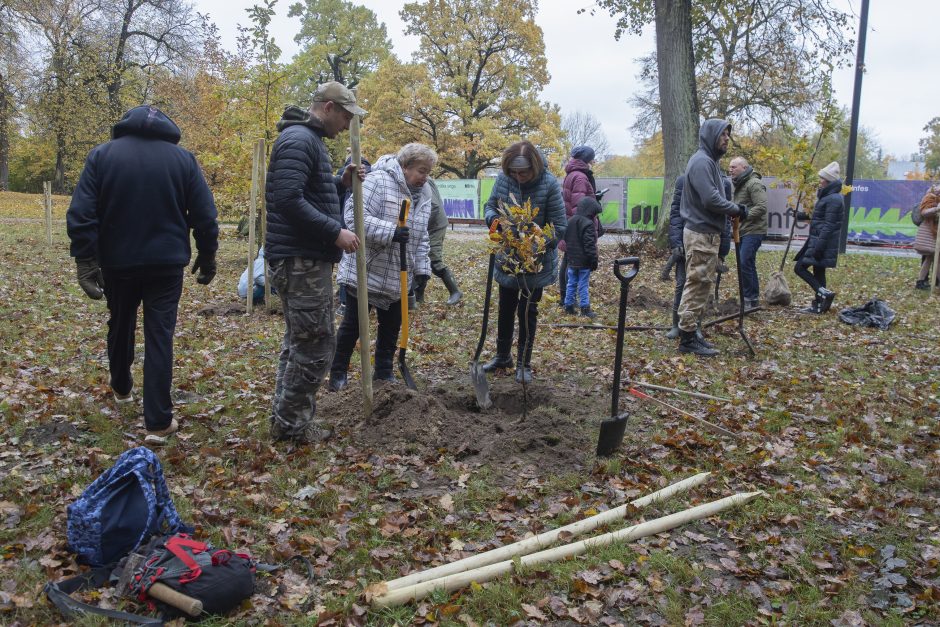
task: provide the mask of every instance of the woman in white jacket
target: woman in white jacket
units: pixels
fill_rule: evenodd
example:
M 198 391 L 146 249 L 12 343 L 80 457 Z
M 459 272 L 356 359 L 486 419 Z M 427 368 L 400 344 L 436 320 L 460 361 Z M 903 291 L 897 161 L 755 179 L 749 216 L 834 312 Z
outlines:
M 413 284 L 415 275 L 431 275 L 427 226 L 431 210 L 431 193 L 428 178 L 437 161 L 437 155 L 430 147 L 417 143 L 410 143 L 401 148 L 396 155 L 383 155 L 373 166 L 363 184 L 364 219 L 365 241 L 357 252 L 344 255 L 339 265 L 337 282 L 345 286 L 347 297 L 345 312 L 337 333 L 336 350 L 331 368 L 329 388 L 333 392 L 346 387 L 349 362 L 359 336 L 358 302 L 359 288 L 357 284 L 356 254 L 366 254 L 368 300 L 370 307 L 375 307 L 378 321 L 373 379 L 379 381 L 394 381 L 393 366 L 394 355 L 402 320 L 400 296 L 400 243 L 405 241 L 409 284 Z M 411 199 L 411 207 L 404 227 L 397 226 L 402 199 Z M 352 197 L 343 208 L 346 224 L 354 224 Z

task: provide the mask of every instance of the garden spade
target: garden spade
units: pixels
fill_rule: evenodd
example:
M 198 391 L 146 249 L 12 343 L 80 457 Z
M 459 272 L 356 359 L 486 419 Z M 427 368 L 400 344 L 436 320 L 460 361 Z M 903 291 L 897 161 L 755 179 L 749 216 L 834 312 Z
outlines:
M 473 360 L 470 365 L 470 374 L 478 405 L 482 409 L 487 409 L 493 404 L 489 394 L 489 387 L 485 372 L 479 361 L 486 338 L 488 325 L 488 318 L 491 301 L 492 284 L 495 262 L 495 253 L 491 253 L 489 257 L 483 312 L 483 322 L 480 336 Z
M 740 224 L 740 218 L 734 217 L 732 220 L 732 232 L 734 244 L 739 293 L 739 304 L 738 327 L 739 333 L 746 344 L 752 356 L 756 356 L 756 352 L 751 343 L 744 330 L 745 305 L 742 285 L 742 274 L 740 244 L 740 234 L 739 230 Z
M 638 256 L 614 260 L 613 270 L 620 283 L 620 293 L 612 393 L 610 418 L 602 421 L 596 451 L 598 457 L 609 457 L 619 447 L 624 435 L 628 416 L 627 412 L 619 413 L 619 396 L 622 365 L 626 310 L 629 284 L 638 273 L 640 262 Z M 631 266 L 625 275 L 621 271 L 621 266 Z
M 413 390 L 417 390 L 416 384 L 408 368 L 406 361 L 406 354 L 408 342 L 409 323 L 408 314 L 408 272 L 406 252 L 407 242 L 400 242 L 400 282 L 402 322 L 399 346 L 398 364 L 400 373 L 407 387 Z M 405 227 L 411 200 L 403 199 L 401 205 L 398 222 L 399 227 Z

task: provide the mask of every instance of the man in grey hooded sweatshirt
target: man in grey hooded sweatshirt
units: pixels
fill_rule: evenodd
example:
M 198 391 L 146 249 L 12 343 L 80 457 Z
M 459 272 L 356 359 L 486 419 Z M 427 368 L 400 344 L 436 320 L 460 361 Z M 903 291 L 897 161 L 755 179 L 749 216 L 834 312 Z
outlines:
M 744 219 L 747 215 L 746 207 L 732 202 L 726 197 L 722 175 L 718 162 L 726 152 L 730 141 L 731 124 L 721 119 L 708 119 L 702 124 L 699 134 L 699 148 L 689 160 L 685 174 L 686 180 L 680 203 L 680 214 L 684 221 L 683 238 L 686 260 L 686 279 L 679 307 L 680 352 L 691 353 L 700 356 L 714 356 L 719 352 L 695 333 L 697 323 L 707 303 L 717 269 L 721 234 L 728 216 Z

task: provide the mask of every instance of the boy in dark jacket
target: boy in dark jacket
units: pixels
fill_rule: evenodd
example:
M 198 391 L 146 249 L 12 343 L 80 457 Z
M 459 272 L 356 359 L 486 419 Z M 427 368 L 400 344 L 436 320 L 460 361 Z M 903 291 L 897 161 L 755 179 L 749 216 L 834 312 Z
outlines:
M 580 304 L 581 315 L 594 319 L 597 314 L 590 309 L 589 292 L 590 273 L 598 268 L 597 234 L 595 227 L 595 219 L 603 210 L 595 198 L 586 195 L 578 201 L 575 215 L 570 218 L 565 235 L 567 266 L 567 284 L 564 304 L 566 313 L 574 315 L 576 294 Z

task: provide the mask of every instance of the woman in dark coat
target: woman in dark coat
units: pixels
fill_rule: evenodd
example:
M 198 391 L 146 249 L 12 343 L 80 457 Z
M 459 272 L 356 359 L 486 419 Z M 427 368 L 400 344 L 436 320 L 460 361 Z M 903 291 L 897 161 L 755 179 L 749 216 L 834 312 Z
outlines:
M 817 199 L 811 218 L 809 237 L 795 257 L 794 273 L 806 282 L 814 290 L 814 299 L 809 306 L 801 310 L 805 313 L 819 314 L 828 312 L 836 294 L 826 287 L 826 268 L 835 268 L 837 263 L 844 205 L 839 163 L 833 162 L 818 172 L 820 178 Z M 796 220 L 805 220 L 811 217 L 800 211 L 796 216 Z
M 533 221 L 541 227 L 550 224 L 554 227 L 554 239 L 546 246 L 540 271 L 536 273 L 508 274 L 502 270 L 501 255 L 497 255 L 494 277 L 499 285 L 499 306 L 496 356 L 482 367 L 486 372 L 513 367 L 512 344 L 516 317 L 519 322 L 518 352 L 516 362 L 516 381 L 528 383 L 532 380 L 530 362 L 537 324 L 538 306 L 544 288 L 557 280 L 557 262 L 556 245 L 564 236 L 567 223 L 563 198 L 557 178 L 546 169 L 543 157 L 531 142 L 521 141 L 511 145 L 504 151 L 501 164 L 502 170 L 496 180 L 490 197 L 485 206 L 485 217 L 488 227 L 498 217 L 498 202 L 511 203 L 510 196 L 521 206 L 527 201 L 539 210 Z

